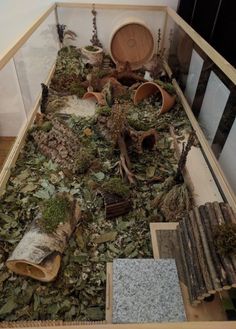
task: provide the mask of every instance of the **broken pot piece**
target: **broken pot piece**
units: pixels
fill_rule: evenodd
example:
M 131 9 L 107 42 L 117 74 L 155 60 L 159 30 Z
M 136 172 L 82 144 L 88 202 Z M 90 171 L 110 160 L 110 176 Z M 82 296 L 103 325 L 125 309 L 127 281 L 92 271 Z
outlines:
M 166 113 L 167 112 L 172 108 L 175 103 L 175 96 L 170 95 L 170 94 L 156 83 L 152 82 L 146 82 L 139 86 L 135 93 L 134 98 L 134 104 L 137 105 L 142 101 L 147 98 L 159 92 L 161 95 L 162 101 L 162 105 L 160 109 L 160 114 Z

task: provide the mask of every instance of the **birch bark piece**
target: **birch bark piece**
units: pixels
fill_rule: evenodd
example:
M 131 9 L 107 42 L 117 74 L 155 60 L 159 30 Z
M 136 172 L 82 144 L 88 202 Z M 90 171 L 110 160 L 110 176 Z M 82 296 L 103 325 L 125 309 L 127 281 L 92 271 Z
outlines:
M 67 218 L 64 223 L 60 223 L 54 233 L 45 233 L 39 224 L 39 218 L 34 220 L 29 229 L 25 234 L 7 261 L 6 266 L 12 271 L 18 274 L 31 277 L 40 281 L 49 282 L 55 279 L 58 273 L 60 266 L 62 254 L 67 245 L 68 241 L 76 226 L 80 217 L 80 208 L 77 202 L 74 199 L 71 203 L 72 209 L 71 216 Z

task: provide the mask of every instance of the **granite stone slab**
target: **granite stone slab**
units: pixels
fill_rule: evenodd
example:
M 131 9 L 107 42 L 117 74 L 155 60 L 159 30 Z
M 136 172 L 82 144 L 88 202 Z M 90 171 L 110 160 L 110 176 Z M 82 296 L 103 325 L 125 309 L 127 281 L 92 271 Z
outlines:
M 148 259 L 115 259 L 113 263 L 113 323 L 134 323 L 157 322 L 175 322 L 185 321 L 186 319 L 176 266 L 174 259 L 162 259 L 158 260 Z

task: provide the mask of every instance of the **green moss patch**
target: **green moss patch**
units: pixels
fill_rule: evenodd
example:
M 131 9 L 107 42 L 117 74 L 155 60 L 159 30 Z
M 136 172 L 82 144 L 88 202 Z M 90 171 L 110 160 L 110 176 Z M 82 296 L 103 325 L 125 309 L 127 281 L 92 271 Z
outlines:
M 111 178 L 109 181 L 105 182 L 102 186 L 104 190 L 105 191 L 112 194 L 116 194 L 120 196 L 121 197 L 126 198 L 129 196 L 130 192 L 129 186 L 124 183 L 120 178 Z
M 44 231 L 48 233 L 53 233 L 57 228 L 60 223 L 64 223 L 70 214 L 70 203 L 67 198 L 60 196 L 61 197 L 57 196 L 56 197 L 46 201 L 45 200 L 43 204 L 42 217 L 40 224 Z

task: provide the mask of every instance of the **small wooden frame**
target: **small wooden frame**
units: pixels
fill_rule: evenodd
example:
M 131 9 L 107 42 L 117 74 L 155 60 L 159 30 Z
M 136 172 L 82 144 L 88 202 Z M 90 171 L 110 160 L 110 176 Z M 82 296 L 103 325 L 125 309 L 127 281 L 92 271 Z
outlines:
M 227 319 L 226 315 L 223 309 L 219 296 L 215 296 L 214 302 L 207 303 L 205 302 L 195 307 L 190 305 L 189 301 L 188 290 L 186 285 L 184 282 L 184 274 L 182 271 L 180 264 L 181 261 L 179 257 L 178 245 L 177 240 L 175 234 L 178 223 L 151 223 L 150 226 L 152 243 L 153 251 L 153 255 L 155 259 L 164 258 L 176 258 L 176 262 L 180 279 L 180 285 L 182 293 L 186 314 L 188 321 L 223 321 Z M 204 324 L 203 329 L 207 328 Z

